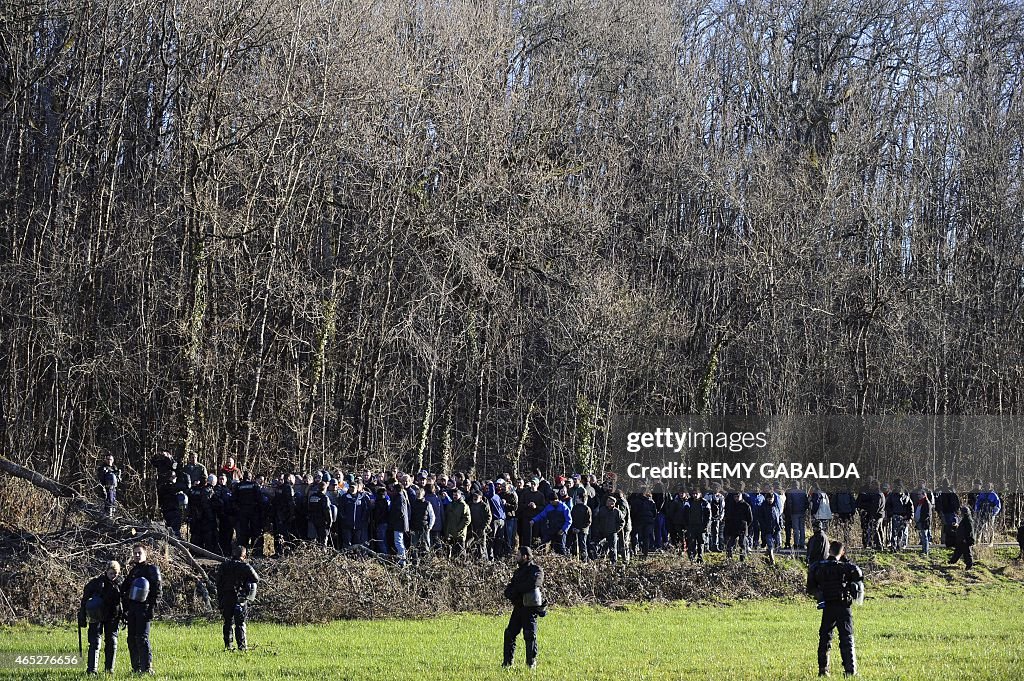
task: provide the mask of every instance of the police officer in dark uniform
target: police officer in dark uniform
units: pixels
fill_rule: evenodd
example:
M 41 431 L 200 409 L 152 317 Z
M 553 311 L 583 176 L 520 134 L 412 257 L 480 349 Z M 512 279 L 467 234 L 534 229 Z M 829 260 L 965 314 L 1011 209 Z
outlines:
M 314 484 L 313 490 L 309 495 L 307 501 L 307 514 L 316 534 L 316 542 L 322 546 L 326 546 L 331 526 L 331 503 L 326 493 L 327 483 L 322 481 Z
M 234 498 L 226 475 L 222 473 L 218 477 L 217 483 L 213 489 L 213 494 L 211 502 L 217 525 L 217 543 L 220 554 L 226 556 L 232 554 L 232 543 L 234 532 Z
M 819 676 L 828 675 L 830 649 L 833 629 L 838 629 L 841 654 L 845 675 L 850 676 L 856 674 L 856 665 L 853 624 L 851 607 L 857 592 L 859 582 L 862 587 L 863 574 L 860 568 L 845 559 L 845 547 L 841 541 L 832 541 L 829 545 L 829 557 L 810 566 L 807 581 L 807 592 L 817 598 L 822 614 L 819 636 L 818 656 Z
M 546 604 L 540 591 L 543 581 L 543 569 L 532 561 L 532 550 L 527 546 L 522 546 L 519 551 L 518 566 L 504 592 L 504 596 L 513 603 L 513 609 L 504 636 L 504 653 L 503 666 L 508 668 L 512 665 L 518 634 L 522 632 L 526 647 L 526 663 L 531 668 L 536 667 L 538 651 L 537 636 L 537 618 L 546 615 Z
M 217 548 L 216 530 L 216 518 L 213 507 L 213 489 L 207 478 L 196 478 L 188 494 L 188 514 L 190 534 L 190 541 L 201 548 L 216 552 Z
M 949 560 L 949 564 L 955 564 L 962 558 L 968 570 L 972 568 L 974 564 L 974 559 L 973 548 L 975 541 L 974 531 L 970 508 L 964 505 L 960 510 L 960 519 L 955 528 L 955 532 L 956 546 Z
M 178 468 L 178 463 L 170 453 L 166 451 L 162 451 L 150 460 L 151 464 L 157 472 L 157 483 L 158 487 L 162 484 L 169 481 L 172 472 L 177 472 Z
M 187 508 L 189 483 L 186 475 L 184 481 L 180 481 L 176 472 L 172 470 L 165 481 L 161 482 L 158 487 L 158 504 L 168 529 L 173 536 L 181 538 L 180 530 L 183 519 L 183 513 Z
M 238 526 L 237 535 L 237 545 L 251 548 L 256 540 L 261 540 L 263 523 L 261 506 L 262 500 L 262 491 L 260 486 L 252 477 L 251 472 L 245 471 L 242 481 L 236 483 L 234 490 L 234 502 L 237 513 Z
M 296 496 L 294 486 L 294 476 L 281 474 L 274 488 L 275 492 L 271 502 L 275 556 L 280 559 L 294 544 L 295 537 L 293 533 L 293 527 L 296 508 Z
M 147 549 L 140 543 L 133 548 L 133 564 L 121 586 L 121 595 L 127 622 L 127 637 L 133 673 L 152 673 L 152 651 L 149 637 L 151 625 L 156 605 L 162 593 L 162 582 L 159 568 L 147 561 Z
M 230 649 L 232 644 L 232 625 L 239 650 L 247 650 L 246 627 L 247 608 L 249 601 L 255 596 L 255 586 L 259 581 L 259 577 L 247 560 L 247 552 L 245 547 L 239 546 L 233 551 L 233 559 L 223 564 L 217 581 L 218 595 L 218 603 L 224 619 L 223 634 L 225 649 Z
M 89 581 L 85 586 L 78 616 L 79 630 L 88 624 L 88 643 L 87 674 L 96 674 L 102 637 L 106 672 L 112 673 L 114 668 L 119 625 L 122 616 L 121 601 L 119 586 L 121 567 L 117 561 L 110 561 L 103 574 Z

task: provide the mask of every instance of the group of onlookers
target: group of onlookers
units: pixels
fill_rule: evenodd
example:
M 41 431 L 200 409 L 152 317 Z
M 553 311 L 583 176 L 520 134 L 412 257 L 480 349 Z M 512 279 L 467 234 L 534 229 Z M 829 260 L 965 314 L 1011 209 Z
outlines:
M 281 472 L 272 480 L 240 469 L 232 457 L 210 472 L 194 453 L 183 463 L 164 451 L 151 461 L 156 477 L 158 505 L 171 534 L 179 535 L 187 524 L 189 542 L 220 555 L 231 555 L 233 546 L 246 546 L 258 557 L 264 555 L 264 534 L 272 535 L 275 555 L 283 555 L 300 540 L 340 549 L 392 555 L 402 562 L 430 551 L 482 559 L 502 558 L 520 546 L 546 545 L 555 552 L 587 559 L 629 560 L 631 555 L 673 550 L 701 562 L 706 552 L 722 552 L 743 560 L 751 550 L 763 549 L 770 562 L 779 548 L 808 552 L 814 542 L 807 538 L 838 533 L 848 541 L 855 516 L 859 517 L 863 547 L 898 551 L 908 548 L 910 527 L 917 529 L 922 552 L 930 552 L 933 519 L 941 531 L 941 542 L 955 549 L 966 509 L 971 529 L 989 527 L 1001 510 L 1001 500 L 991 482 L 985 490 L 978 479 L 964 499 L 944 479 L 934 492 L 923 479 L 914 487 L 869 480 L 857 493 L 843 484 L 831 495 L 819 486 L 793 483 L 785 490 L 780 482 L 747 485 L 744 481 L 670 490 L 657 482 L 626 493 L 613 475 L 571 474 L 547 479 L 539 469 L 524 477 L 510 473 L 481 480 L 462 472 L 453 473 L 321 470 L 302 474 Z M 97 473 L 110 512 L 114 510 L 119 473 L 110 456 Z

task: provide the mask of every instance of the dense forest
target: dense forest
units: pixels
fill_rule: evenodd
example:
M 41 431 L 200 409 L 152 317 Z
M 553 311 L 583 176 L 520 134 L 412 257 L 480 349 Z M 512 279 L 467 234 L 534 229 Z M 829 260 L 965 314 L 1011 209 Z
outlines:
M 595 466 L 616 419 L 625 414 L 1018 414 L 1024 405 L 1024 170 L 1024 7 L 1011 0 L 712 0 L 549 0 L 508 2 L 400 0 L 0 0 L 0 448 L 5 456 L 71 482 L 108 450 L 141 474 L 154 451 L 198 452 L 209 462 L 234 454 L 246 466 L 392 465 L 469 468 Z

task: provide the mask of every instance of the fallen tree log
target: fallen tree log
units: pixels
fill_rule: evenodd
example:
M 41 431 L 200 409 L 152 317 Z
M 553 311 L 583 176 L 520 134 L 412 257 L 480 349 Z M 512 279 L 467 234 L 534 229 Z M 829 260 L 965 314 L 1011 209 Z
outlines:
M 201 573 L 204 579 L 209 579 L 204 568 L 196 561 L 194 555 L 224 563 L 226 558 L 181 539 L 173 536 L 164 528 L 150 521 L 143 522 L 126 513 L 120 513 L 127 522 L 122 524 L 107 515 L 100 506 L 84 498 L 68 486 L 47 477 L 33 470 L 15 463 L 0 456 L 0 470 L 18 478 L 23 479 L 61 499 L 66 499 L 77 510 L 81 511 L 94 520 L 109 526 L 116 530 L 130 530 L 141 539 L 145 536 L 153 536 L 164 540 L 179 551 L 186 563 Z

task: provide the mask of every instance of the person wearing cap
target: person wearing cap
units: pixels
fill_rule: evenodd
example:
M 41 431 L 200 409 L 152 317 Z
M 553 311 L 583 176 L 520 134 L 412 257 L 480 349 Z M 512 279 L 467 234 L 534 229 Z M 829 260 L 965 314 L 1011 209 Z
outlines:
M 275 557 L 280 558 L 294 546 L 295 538 L 293 528 L 297 502 L 295 490 L 295 475 L 281 473 L 273 488 L 274 494 L 270 502 L 273 531 Z
M 156 606 L 162 594 L 162 581 L 159 567 L 148 562 L 148 551 L 144 545 L 136 544 L 132 551 L 132 563 L 127 575 L 120 588 L 127 626 L 127 639 L 133 673 L 152 673 L 153 653 L 149 637 Z
M 956 546 L 949 560 L 949 564 L 956 564 L 962 557 L 967 570 L 972 569 L 974 562 L 973 547 L 975 543 L 974 528 L 969 506 L 962 506 L 960 510 L 960 518 L 955 530 L 956 542 Z
M 513 603 L 513 607 L 509 622 L 504 633 L 503 667 L 510 667 L 513 663 L 517 637 L 522 633 L 526 648 L 526 662 L 529 668 L 536 667 L 538 654 L 537 631 L 537 618 L 546 615 L 546 605 L 540 592 L 544 576 L 542 568 L 534 563 L 532 550 L 524 545 L 519 551 L 517 567 L 504 591 L 504 597 Z
M 102 646 L 104 650 L 104 670 L 110 674 L 114 671 L 119 626 L 122 614 L 119 578 L 121 571 L 120 562 L 110 561 L 102 574 L 89 581 L 85 586 L 78 615 L 78 629 L 88 626 L 88 641 L 87 674 L 97 674 L 97 669 L 102 635 Z
M 607 550 L 612 564 L 617 563 L 618 553 L 619 537 L 625 526 L 624 514 L 618 506 L 616 497 L 610 494 L 605 497 L 605 502 L 594 515 L 592 526 L 593 530 L 593 540 L 595 544 L 595 550 L 603 548 Z

